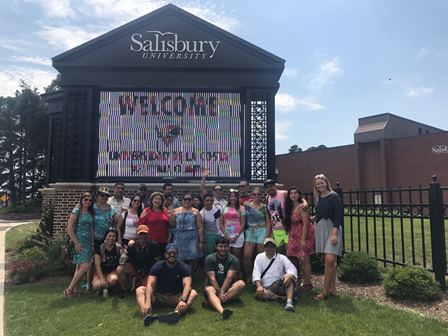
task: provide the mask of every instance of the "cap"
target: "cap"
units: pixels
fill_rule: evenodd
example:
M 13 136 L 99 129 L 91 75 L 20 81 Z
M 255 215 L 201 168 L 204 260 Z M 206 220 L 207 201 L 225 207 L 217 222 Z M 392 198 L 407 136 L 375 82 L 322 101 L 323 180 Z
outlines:
M 110 196 L 111 194 L 108 188 L 106 187 L 99 187 L 98 192 L 98 194 L 106 194 Z
M 269 237 L 264 240 L 263 245 L 264 246 L 269 243 L 272 243 L 275 247 L 276 245 L 275 240 L 272 238 Z
M 276 185 L 275 184 L 277 183 L 275 181 L 271 179 L 267 179 L 267 181 L 266 179 L 263 185 L 265 187 L 270 184 Z
M 138 236 L 140 233 L 144 233 L 148 234 L 149 232 L 149 230 L 147 226 L 145 225 L 139 225 L 137 228 L 136 232 Z
M 178 251 L 177 245 L 174 243 L 170 243 L 166 245 L 165 250 L 166 251 L 173 250 L 173 249 L 177 251 Z

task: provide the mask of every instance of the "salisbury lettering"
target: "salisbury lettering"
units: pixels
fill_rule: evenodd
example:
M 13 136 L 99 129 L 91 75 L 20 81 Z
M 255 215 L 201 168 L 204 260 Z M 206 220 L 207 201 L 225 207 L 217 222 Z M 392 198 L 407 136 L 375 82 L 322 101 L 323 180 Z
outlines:
M 147 31 L 148 34 L 135 33 L 131 35 L 131 41 L 130 50 L 134 52 L 141 53 L 143 58 L 160 59 L 200 59 L 213 58 L 220 43 L 220 41 L 191 40 L 183 40 L 178 38 L 178 34 L 168 32 L 164 33 L 157 31 Z

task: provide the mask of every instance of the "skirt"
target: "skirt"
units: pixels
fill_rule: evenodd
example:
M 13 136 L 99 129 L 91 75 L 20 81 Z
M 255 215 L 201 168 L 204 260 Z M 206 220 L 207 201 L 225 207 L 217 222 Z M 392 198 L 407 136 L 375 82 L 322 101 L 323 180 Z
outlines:
M 337 244 L 333 245 L 331 242 L 331 235 L 333 227 L 333 222 L 329 219 L 322 218 L 317 224 L 315 228 L 316 249 L 316 253 L 327 253 L 336 255 L 341 256 L 342 254 L 343 241 L 342 240 L 342 227 L 338 228 L 337 240 Z

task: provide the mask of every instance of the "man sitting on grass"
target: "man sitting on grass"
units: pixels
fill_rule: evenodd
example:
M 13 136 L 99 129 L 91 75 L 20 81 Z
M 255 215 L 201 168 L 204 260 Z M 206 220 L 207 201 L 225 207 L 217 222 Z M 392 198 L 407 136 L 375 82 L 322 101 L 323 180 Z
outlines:
M 205 295 L 208 300 L 204 301 L 203 306 L 210 304 L 212 307 L 222 315 L 223 319 L 228 319 L 233 312 L 229 309 L 224 309 L 223 304 L 237 298 L 241 294 L 245 287 L 245 283 L 241 280 L 237 280 L 237 276 L 239 269 L 239 262 L 236 256 L 229 253 L 229 240 L 225 237 L 219 237 L 215 243 L 216 252 L 208 256 L 205 261 L 205 271 L 207 276 L 205 290 Z
M 165 247 L 165 260 L 157 262 L 151 269 L 147 280 L 145 296 L 145 302 L 141 309 L 141 314 L 144 318 L 144 325 L 147 326 L 157 319 L 161 322 L 172 324 L 177 323 L 180 319 L 181 315 L 187 311 L 194 301 L 198 294 L 191 286 L 192 282 L 191 271 L 189 267 L 181 261 L 177 260 L 178 249 L 175 244 L 171 243 Z M 163 307 L 174 307 L 174 311 L 166 315 L 162 316 L 152 315 L 152 306 Z
M 286 297 L 287 302 L 284 308 L 288 311 L 293 312 L 294 308 L 292 300 L 294 295 L 295 283 L 297 279 L 297 270 L 287 257 L 281 254 L 277 253 L 276 245 L 274 239 L 270 238 L 266 238 L 263 243 L 265 252 L 258 254 L 255 260 L 252 278 L 255 286 L 256 286 L 256 298 L 266 300 L 273 300 Z

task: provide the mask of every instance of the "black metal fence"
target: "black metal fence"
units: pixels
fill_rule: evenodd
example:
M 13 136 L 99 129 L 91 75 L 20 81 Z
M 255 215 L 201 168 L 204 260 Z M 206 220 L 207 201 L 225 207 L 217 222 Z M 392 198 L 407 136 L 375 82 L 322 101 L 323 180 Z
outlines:
M 448 231 L 448 188 L 442 188 L 434 175 L 432 182 L 427 187 L 361 190 L 345 190 L 338 184 L 335 190 L 341 197 L 344 208 L 344 223 L 343 227 L 344 247 L 344 252 L 357 251 L 366 251 L 385 265 L 414 265 L 421 266 L 433 272 L 442 289 L 446 288 L 447 262 L 447 250 L 446 243 Z M 312 213 L 314 210 L 314 198 L 312 193 L 305 193 L 304 196 L 310 204 Z

